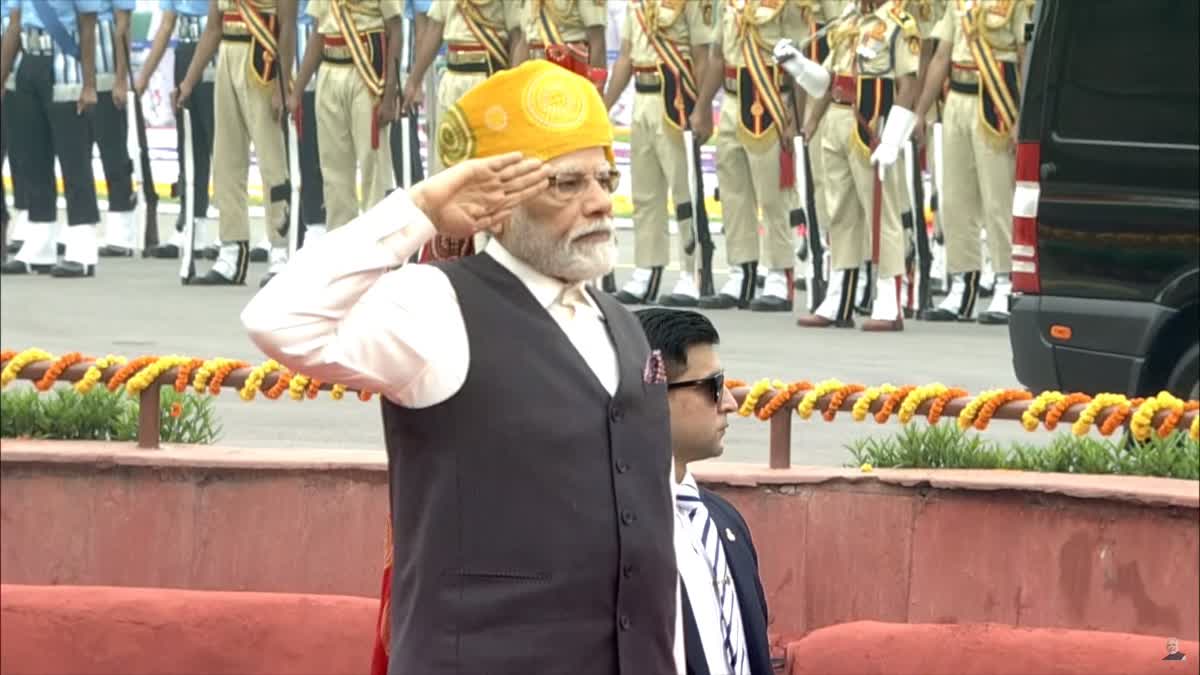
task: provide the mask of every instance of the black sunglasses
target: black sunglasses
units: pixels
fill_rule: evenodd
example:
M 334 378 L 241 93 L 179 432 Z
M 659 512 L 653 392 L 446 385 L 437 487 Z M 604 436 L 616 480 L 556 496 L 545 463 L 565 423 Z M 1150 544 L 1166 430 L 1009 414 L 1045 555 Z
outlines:
M 723 372 L 719 372 L 705 378 L 693 380 L 669 383 L 666 388 L 671 389 L 704 385 L 708 387 L 715 403 L 719 404 L 722 399 L 724 390 L 725 376 Z

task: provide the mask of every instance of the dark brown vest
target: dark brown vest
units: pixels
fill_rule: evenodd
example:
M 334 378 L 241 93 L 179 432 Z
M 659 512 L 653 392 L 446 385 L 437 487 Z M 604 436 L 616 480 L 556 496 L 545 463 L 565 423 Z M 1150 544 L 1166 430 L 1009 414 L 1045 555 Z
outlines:
M 643 370 L 649 351 L 639 324 L 629 312 L 605 294 L 592 292 L 605 317 L 618 360 L 619 384 L 615 396 L 610 396 L 555 321 L 519 279 L 486 254 L 436 264 L 447 274 L 458 297 L 469 341 L 470 367 L 464 386 L 447 401 L 424 409 L 406 409 L 385 401 L 383 415 L 389 461 L 395 561 L 391 604 L 390 675 L 667 675 L 673 672 L 676 572 L 672 540 L 673 514 L 669 490 L 670 444 L 665 384 L 644 384 Z

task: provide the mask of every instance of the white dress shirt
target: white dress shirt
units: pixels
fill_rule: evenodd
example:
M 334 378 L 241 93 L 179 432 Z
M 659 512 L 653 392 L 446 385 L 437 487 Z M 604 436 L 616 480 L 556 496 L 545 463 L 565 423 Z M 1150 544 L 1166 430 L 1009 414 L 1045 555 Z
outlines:
M 732 673 L 723 647 L 724 637 L 721 622 L 721 611 L 715 591 L 712 569 L 703 552 L 704 545 L 697 528 L 692 527 L 688 517 L 682 507 L 676 507 L 675 512 L 674 544 L 679 574 L 691 606 L 709 672 L 713 675 L 744 675 L 740 673 Z M 733 629 L 744 633 L 738 639 L 742 645 L 746 644 L 744 631 L 741 622 L 736 622 Z M 685 473 L 683 481 L 695 488 L 696 482 L 690 471 Z M 728 589 L 732 594 L 734 607 L 738 607 L 736 590 L 731 583 Z
M 321 237 L 319 244 L 301 249 L 278 275 L 251 300 L 240 316 L 251 339 L 263 352 L 290 369 L 321 380 L 377 392 L 399 406 L 423 409 L 443 402 L 457 393 L 466 380 L 470 359 L 468 339 L 457 297 L 448 277 L 436 266 L 404 264 L 435 234 L 434 226 L 403 190 L 396 190 L 366 213 Z M 540 273 L 513 256 L 494 237 L 483 250 L 516 276 L 557 322 L 611 396 L 619 381 L 617 358 L 600 309 L 581 283 L 569 285 Z M 675 658 L 679 675 L 685 674 L 680 592 L 677 584 Z M 674 509 L 675 485 L 671 477 L 671 502 Z

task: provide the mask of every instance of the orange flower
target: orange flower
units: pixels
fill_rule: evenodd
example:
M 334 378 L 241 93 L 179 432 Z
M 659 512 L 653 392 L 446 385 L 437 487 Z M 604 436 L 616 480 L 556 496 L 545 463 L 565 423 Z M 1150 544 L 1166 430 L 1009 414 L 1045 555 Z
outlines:
M 142 356 L 134 359 L 117 371 L 110 380 L 106 387 L 112 392 L 115 392 L 124 384 L 126 380 L 133 376 L 136 372 L 158 360 L 158 356 Z
M 71 352 L 61 357 L 44 373 L 43 377 L 35 383 L 35 388 L 39 391 L 48 391 L 65 370 L 84 359 L 81 353 L 77 352 Z
M 967 396 L 968 392 L 964 389 L 960 388 L 952 388 L 935 398 L 930 408 L 927 418 L 930 425 L 936 425 L 940 419 L 947 404 L 954 399 Z
M 1077 404 L 1084 404 L 1088 403 L 1093 399 L 1089 395 L 1077 392 L 1068 395 L 1062 400 L 1050 409 L 1045 416 L 1044 423 L 1046 430 L 1053 431 L 1056 427 L 1059 421 L 1068 409 Z
M 916 389 L 916 385 L 903 385 L 885 400 L 880 409 L 875 416 L 876 421 L 881 424 L 885 423 L 896 408 L 912 391 Z
M 832 395 L 823 414 L 824 420 L 828 422 L 834 421 L 837 413 L 842 406 L 849 395 L 855 393 L 864 391 L 866 387 L 860 384 L 850 384 L 843 387 Z
M 177 418 L 181 416 L 182 412 L 182 407 L 181 403 L 177 401 L 172 404 L 170 411 L 170 416 L 173 418 Z
M 1007 403 L 1013 401 L 1031 400 L 1033 397 L 1030 392 L 1023 390 L 1007 390 L 986 402 L 974 420 L 974 427 L 980 431 L 985 430 L 990 420 L 998 409 Z

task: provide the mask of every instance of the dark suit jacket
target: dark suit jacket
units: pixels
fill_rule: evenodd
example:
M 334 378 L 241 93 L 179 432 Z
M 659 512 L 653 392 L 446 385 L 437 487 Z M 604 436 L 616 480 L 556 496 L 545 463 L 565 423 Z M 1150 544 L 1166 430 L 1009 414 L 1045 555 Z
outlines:
M 771 675 L 772 670 L 767 632 L 767 605 L 758 572 L 758 560 L 749 529 L 741 516 L 733 506 L 716 494 L 702 487 L 700 491 L 701 498 L 719 532 L 737 594 L 747 648 L 747 658 L 751 675 Z M 688 675 L 711 675 L 702 647 L 697 626 L 685 587 L 682 594 L 686 657 Z M 733 532 L 735 540 L 731 542 L 725 534 L 727 529 Z

